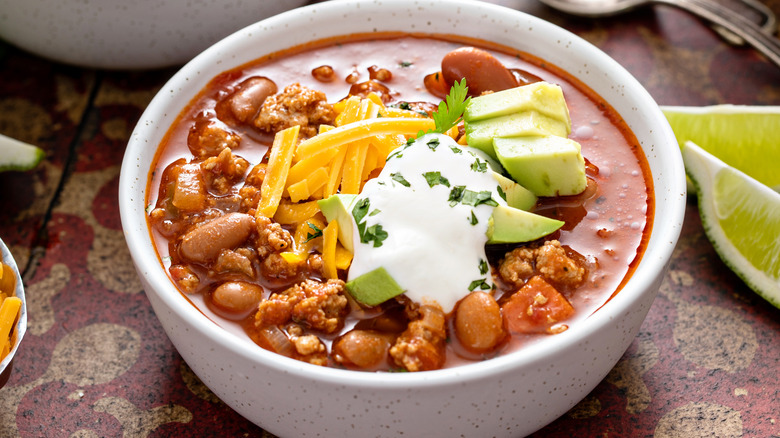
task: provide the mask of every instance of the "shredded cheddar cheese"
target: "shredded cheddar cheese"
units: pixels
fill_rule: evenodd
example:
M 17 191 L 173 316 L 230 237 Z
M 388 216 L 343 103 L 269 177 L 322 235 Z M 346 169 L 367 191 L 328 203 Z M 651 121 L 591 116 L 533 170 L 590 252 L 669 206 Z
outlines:
M 257 209 L 257 214 L 267 217 L 273 217 L 280 202 L 285 185 L 297 142 L 300 126 L 297 125 L 290 128 L 280 131 L 275 136 L 270 155 L 268 167 L 268 172 L 265 177 L 261 186 L 261 199 Z
M 334 279 L 338 278 L 337 271 L 336 250 L 337 246 L 338 226 L 338 222 L 332 221 L 323 229 L 323 240 L 322 257 L 325 276 L 330 279 Z
M 295 227 L 293 248 L 280 254 L 285 260 L 295 264 L 304 262 L 315 245 L 322 251 L 324 271 L 326 278 L 337 278 L 338 271 L 349 268 L 353 255 L 337 241 L 338 225 L 334 223 L 324 224 L 316 200 L 326 198 L 337 193 L 358 194 L 367 180 L 378 174 L 384 166 L 389 155 L 421 131 L 428 131 L 436 127 L 433 120 L 417 112 L 405 109 L 385 107 L 380 97 L 373 92 L 364 99 L 352 96 L 333 105 L 337 115 L 333 126 L 321 124 L 317 135 L 298 143 L 298 127 L 289 128 L 276 134 L 269 159 L 268 170 L 261 187 L 261 201 L 256 214 L 271 217 L 280 224 Z M 323 234 L 312 239 L 313 229 L 310 224 Z M 457 130 L 450 133 L 457 136 Z

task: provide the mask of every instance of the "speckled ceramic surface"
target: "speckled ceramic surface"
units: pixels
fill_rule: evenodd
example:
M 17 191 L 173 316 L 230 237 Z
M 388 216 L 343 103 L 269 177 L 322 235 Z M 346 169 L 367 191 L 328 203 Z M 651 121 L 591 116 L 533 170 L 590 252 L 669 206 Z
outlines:
M 4 0 L 0 18 L 0 38 L 39 55 L 59 61 L 82 66 L 102 68 L 148 68 L 182 64 L 221 38 L 247 25 L 264 18 L 306 4 L 306 0 L 259 1 L 253 0 L 181 0 L 165 1 L 143 0 L 130 1 L 114 0 L 89 1 L 71 0 Z
M 43 147 L 47 158 L 32 172 L 0 172 L 0 234 L 23 272 L 28 306 L 28 329 L 14 362 L 14 371 L 0 393 L 0 437 L 237 437 L 272 438 L 274 434 L 242 417 L 203 384 L 167 337 L 133 268 L 120 223 L 117 196 L 120 165 L 130 133 L 149 102 L 175 71 L 99 71 L 60 64 L 0 42 L 0 132 Z M 570 410 L 534 434 L 534 438 L 654 437 L 659 438 L 719 437 L 747 438 L 780 436 L 777 399 L 780 392 L 780 311 L 755 294 L 722 263 L 704 235 L 694 199 L 689 198 L 682 232 L 658 294 L 632 343 L 597 386 Z M 606 52 L 635 76 L 661 105 L 708 105 L 722 103 L 780 106 L 780 70 L 749 48 L 728 45 L 703 22 L 675 8 L 658 5 L 609 19 L 585 20 L 558 14 L 533 0 L 495 0 L 500 4 L 540 16 L 562 26 Z M 355 411 L 338 413 L 335 422 L 370 415 L 376 404 L 370 402 Z M 478 406 L 487 421 L 515 422 L 524 411 L 518 408 L 505 418 Z M 443 394 L 436 408 L 449 409 L 451 393 Z M 766 0 L 767 4 L 780 15 L 780 1 Z M 260 395 L 273 399 L 277 394 L 262 388 Z M 322 415 L 319 408 L 301 415 Z
M 685 202 L 685 180 L 681 161 L 672 132 L 652 98 L 621 66 L 584 40 L 545 21 L 508 9 L 477 2 L 365 1 L 361 2 L 330 2 L 297 10 L 253 25 L 216 44 L 180 70 L 152 101 L 130 138 L 118 186 L 123 227 L 130 251 L 151 302 L 170 339 L 201 380 L 232 408 L 271 432 L 285 436 L 345 435 L 362 436 L 454 436 L 513 436 L 530 433 L 557 418 L 579 401 L 608 373 L 632 341 L 654 299 L 681 227 Z M 146 223 L 144 192 L 154 149 L 181 108 L 213 77 L 227 69 L 280 49 L 331 36 L 380 30 L 460 34 L 490 40 L 534 54 L 572 73 L 611 103 L 631 127 L 646 152 L 655 184 L 656 219 L 645 256 L 627 286 L 598 312 L 574 328 L 530 348 L 477 364 L 431 372 L 372 374 L 316 367 L 272 354 L 216 326 L 180 295 L 154 256 Z

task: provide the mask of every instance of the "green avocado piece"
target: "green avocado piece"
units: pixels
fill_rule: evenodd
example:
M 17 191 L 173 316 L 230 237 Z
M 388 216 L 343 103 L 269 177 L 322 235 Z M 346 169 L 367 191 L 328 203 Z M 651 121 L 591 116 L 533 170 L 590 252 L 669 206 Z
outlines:
M 556 136 L 534 136 L 532 137 L 496 138 L 493 143 L 498 160 L 513 179 L 532 192 L 537 196 L 564 196 L 578 194 L 585 190 L 587 183 L 584 160 L 579 143 L 564 137 Z
M 557 230 L 564 225 L 564 222 L 522 210 L 502 205 L 496 206 L 489 221 L 487 233 L 488 244 L 529 242 L 545 236 Z
M 566 137 L 570 132 L 570 123 L 553 118 L 532 110 L 478 121 L 464 124 L 468 145 L 481 150 L 493 158 L 497 157 L 494 150 L 493 139 L 499 137 L 543 136 L 552 135 Z
M 557 85 L 542 81 L 472 98 L 466 107 L 463 117 L 466 122 L 471 122 L 498 117 L 515 113 L 533 110 L 552 118 L 564 122 L 569 125 L 571 124 L 570 116 L 561 87 Z
M 538 199 L 533 193 L 511 179 L 493 171 L 493 176 L 497 181 L 501 189 L 504 193 L 507 204 L 512 207 L 528 211 L 535 205 Z
M 405 292 L 385 269 L 383 266 L 361 275 L 346 283 L 347 290 L 354 299 L 360 303 L 367 306 L 375 306 L 380 304 Z
M 354 254 L 353 233 L 353 226 L 354 220 L 351 213 L 353 205 L 357 195 L 353 194 L 334 194 L 327 198 L 317 201 L 321 210 L 328 222 L 335 221 L 338 223 L 338 239 L 344 248 Z

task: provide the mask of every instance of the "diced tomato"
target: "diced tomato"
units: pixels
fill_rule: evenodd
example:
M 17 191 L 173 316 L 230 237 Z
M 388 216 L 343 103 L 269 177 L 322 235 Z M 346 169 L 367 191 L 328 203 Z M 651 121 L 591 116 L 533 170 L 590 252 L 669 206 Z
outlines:
M 502 305 L 502 312 L 510 331 L 514 333 L 534 333 L 549 332 L 553 326 L 567 319 L 574 313 L 574 309 L 567 299 L 550 284 L 540 276 L 535 276 L 530 279 Z

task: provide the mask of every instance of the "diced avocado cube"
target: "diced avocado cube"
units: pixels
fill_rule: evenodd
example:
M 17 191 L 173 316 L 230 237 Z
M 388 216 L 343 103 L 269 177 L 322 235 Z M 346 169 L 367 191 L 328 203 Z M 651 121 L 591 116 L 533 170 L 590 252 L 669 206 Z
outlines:
M 472 98 L 465 110 L 463 118 L 467 122 L 471 122 L 498 117 L 515 113 L 533 110 L 552 118 L 566 123 L 571 124 L 569 112 L 560 86 L 544 82 L 538 82 L 505 90 Z
M 465 129 L 468 145 L 483 151 L 495 159 L 496 155 L 493 145 L 493 139 L 499 137 L 543 136 L 552 135 L 566 137 L 570 132 L 570 126 L 567 122 L 552 118 L 535 111 L 527 111 L 469 123 L 465 123 Z
M 538 199 L 533 193 L 514 181 L 498 173 L 493 172 L 493 176 L 497 181 L 499 186 L 504 193 L 508 206 L 528 211 L 535 205 Z
M 522 210 L 502 205 L 495 207 L 488 225 L 487 235 L 489 244 L 529 242 L 545 236 L 557 230 L 564 225 L 564 222 Z
M 498 158 L 505 169 L 514 180 L 538 196 L 564 196 L 578 194 L 585 190 L 587 183 L 584 160 L 579 143 L 564 137 L 556 136 L 536 136 L 532 137 L 500 138 L 494 139 L 494 147 Z
M 380 304 L 405 292 L 385 269 L 383 266 L 361 275 L 346 283 L 347 290 L 356 301 L 367 306 L 375 306 Z
M 353 205 L 357 195 L 353 194 L 334 194 L 327 198 L 317 201 L 321 210 L 328 222 L 335 221 L 338 223 L 338 239 L 342 246 L 351 253 L 354 253 L 353 234 L 353 226 L 354 220 L 351 213 Z

